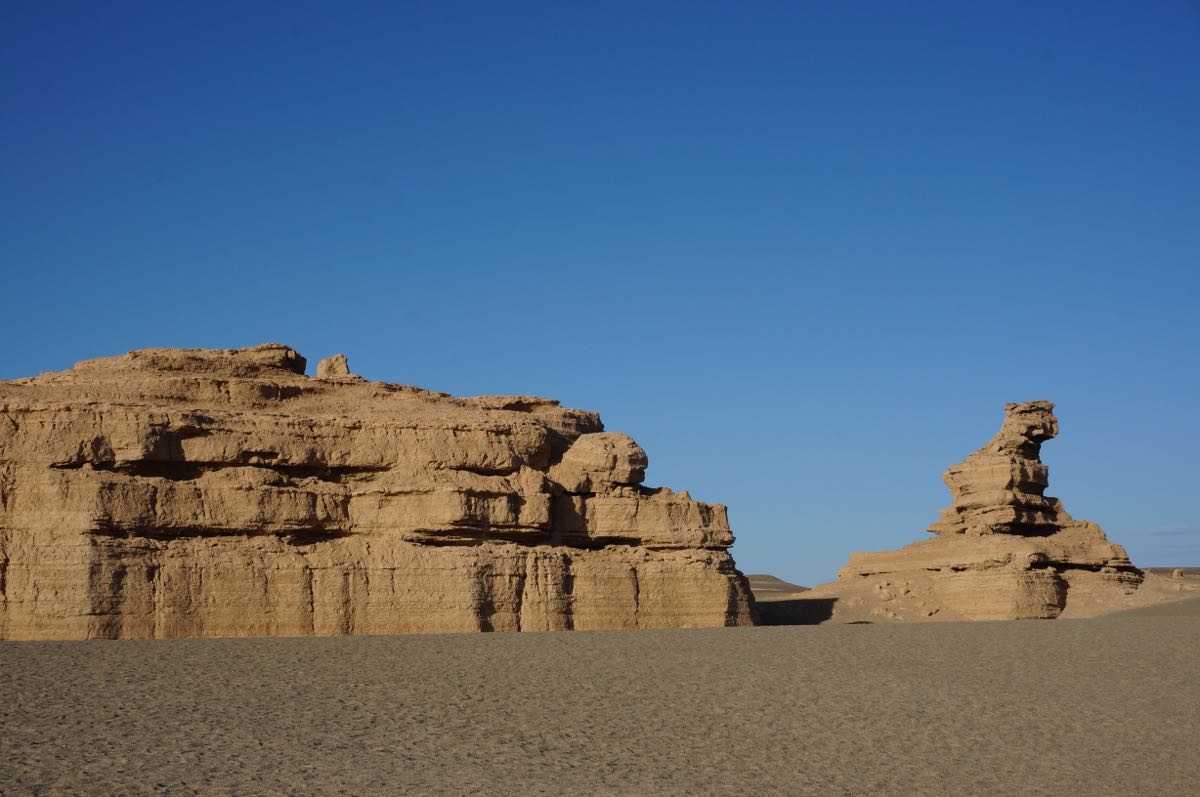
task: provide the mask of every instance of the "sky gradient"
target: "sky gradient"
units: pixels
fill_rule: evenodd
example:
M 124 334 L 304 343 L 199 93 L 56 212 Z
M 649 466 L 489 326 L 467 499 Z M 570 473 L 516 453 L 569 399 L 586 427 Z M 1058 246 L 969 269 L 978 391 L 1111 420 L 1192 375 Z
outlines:
M 648 479 L 730 507 L 738 566 L 808 584 L 831 579 L 852 550 L 891 548 L 919 539 L 950 497 L 939 476 L 996 432 L 1006 401 L 1056 401 L 1063 433 L 1044 447 L 1052 488 L 1074 516 L 1096 521 L 1142 565 L 1200 565 L 1200 311 L 1200 6 L 1190 2 L 485 4 L 398 4 L 90 4 L 10 3 L 0 9 L 0 378 L 16 378 L 146 346 L 234 347 L 279 340 L 316 359 L 342 351 L 362 376 L 464 394 L 532 392 L 601 413 L 609 429 L 631 433 L 650 454 Z

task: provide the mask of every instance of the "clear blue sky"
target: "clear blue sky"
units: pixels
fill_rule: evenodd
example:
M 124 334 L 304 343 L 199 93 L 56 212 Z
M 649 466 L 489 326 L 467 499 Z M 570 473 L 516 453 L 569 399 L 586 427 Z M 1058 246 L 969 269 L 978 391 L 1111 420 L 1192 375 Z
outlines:
M 1063 435 L 1046 446 L 1052 490 L 1075 516 L 1097 521 L 1143 565 L 1200 564 L 1200 311 L 1200 4 L 1134 1 L 1119 3 L 325 3 L 5 3 L 0 10 L 0 378 L 14 378 L 140 347 L 292 344 L 311 359 L 345 351 L 358 374 L 458 393 L 537 393 L 601 412 L 609 428 L 631 433 L 650 453 L 649 479 L 731 507 L 739 566 L 808 583 L 831 579 L 851 550 L 895 547 L 917 539 L 949 499 L 939 475 L 995 432 L 1005 402 L 1047 397 L 1058 403 Z

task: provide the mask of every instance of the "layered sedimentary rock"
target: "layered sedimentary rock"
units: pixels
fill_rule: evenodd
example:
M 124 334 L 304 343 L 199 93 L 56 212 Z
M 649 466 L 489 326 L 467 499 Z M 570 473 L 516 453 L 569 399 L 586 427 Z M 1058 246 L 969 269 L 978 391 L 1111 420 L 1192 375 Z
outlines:
M 1048 469 L 1040 460 L 1041 443 L 1058 435 L 1058 423 L 1049 401 L 1005 405 L 1006 416 L 1000 431 L 985 446 L 945 472 L 944 479 L 955 500 L 929 529 L 936 537 L 893 551 L 854 554 L 835 582 L 814 588 L 804 598 L 829 602 L 834 620 L 923 619 L 1016 619 L 1090 615 L 1135 603 L 1132 597 L 1144 578 L 1120 545 L 1109 542 L 1096 524 L 1071 518 L 1057 498 L 1046 496 Z
M 727 550 L 733 541 L 723 506 L 698 503 L 685 493 L 643 487 L 646 454 L 628 436 L 605 432 L 598 416 L 535 397 L 461 397 L 356 378 L 341 355 L 322 362 L 317 379 L 305 376 L 305 359 L 288 347 L 272 344 L 241 350 L 149 350 L 80 363 L 71 370 L 0 383 L 0 639 L 122 638 L 721 626 L 753 623 L 753 601 Z

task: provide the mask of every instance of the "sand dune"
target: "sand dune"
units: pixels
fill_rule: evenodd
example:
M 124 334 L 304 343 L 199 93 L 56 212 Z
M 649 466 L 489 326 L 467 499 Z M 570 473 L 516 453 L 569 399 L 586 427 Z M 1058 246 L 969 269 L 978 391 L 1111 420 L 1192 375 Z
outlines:
M 1200 671 L 1197 664 L 1200 599 L 1089 620 L 901 625 L 857 625 L 664 631 L 282 639 L 8 643 L 0 645 L 0 792 L 7 794 L 396 794 L 985 794 L 1194 795 L 1200 792 Z

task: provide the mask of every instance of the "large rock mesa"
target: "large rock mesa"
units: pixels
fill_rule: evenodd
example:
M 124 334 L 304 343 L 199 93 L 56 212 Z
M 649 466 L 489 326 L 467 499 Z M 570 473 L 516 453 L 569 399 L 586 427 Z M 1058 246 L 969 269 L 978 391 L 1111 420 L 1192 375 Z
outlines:
M 324 361 L 318 378 L 305 377 L 306 359 L 284 345 L 231 350 L 152 349 L 81 363 L 71 370 L 0 383 L 0 639 L 124 638 L 676 627 L 750 624 L 755 618 L 752 597 L 727 550 L 733 541 L 724 506 L 699 503 L 686 494 L 642 486 L 647 456 L 630 437 L 605 431 L 597 415 L 528 396 L 459 397 L 353 377 L 343 356 Z

